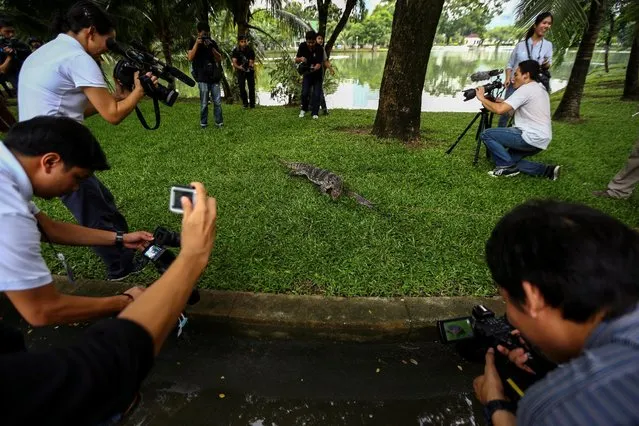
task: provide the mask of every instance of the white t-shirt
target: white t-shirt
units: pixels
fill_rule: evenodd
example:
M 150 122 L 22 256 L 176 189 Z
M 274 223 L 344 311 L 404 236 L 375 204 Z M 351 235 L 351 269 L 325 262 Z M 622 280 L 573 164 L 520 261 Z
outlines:
M 0 291 L 25 290 L 40 287 L 52 282 L 52 276 L 41 254 L 40 235 L 35 215 L 40 212 L 32 201 L 33 191 L 31 183 L 23 168 L 11 152 L 0 141 Z
M 549 96 L 543 85 L 534 81 L 521 86 L 508 98 L 504 102 L 509 104 L 515 111 L 514 116 L 514 126 L 522 131 L 522 138 L 528 144 L 541 149 L 546 149 L 552 138 L 550 103 Z
M 82 90 L 83 87 L 107 87 L 104 77 L 96 61 L 88 54 L 77 40 L 65 34 L 59 34 L 57 38 L 45 44 L 30 55 L 23 64 L 19 77 L 18 94 L 19 120 L 24 121 L 37 116 L 62 116 L 69 117 L 79 122 L 84 122 L 84 112 L 88 104 L 88 100 Z

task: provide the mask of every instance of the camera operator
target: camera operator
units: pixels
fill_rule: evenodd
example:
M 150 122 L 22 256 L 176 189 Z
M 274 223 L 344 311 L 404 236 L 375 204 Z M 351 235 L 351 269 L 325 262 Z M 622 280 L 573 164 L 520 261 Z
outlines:
M 522 159 L 546 149 L 551 141 L 552 135 L 550 108 L 550 102 L 548 93 L 538 81 L 540 69 L 539 64 L 535 61 L 527 60 L 520 63 L 515 72 L 514 86 L 517 90 L 511 97 L 505 100 L 497 99 L 494 102 L 484 96 L 484 87 L 476 88 L 477 97 L 486 109 L 497 114 L 505 114 L 514 111 L 515 123 L 512 128 L 491 128 L 483 131 L 480 137 L 492 155 L 496 168 L 488 174 L 494 177 L 506 176 L 516 176 L 521 172 L 533 176 L 542 176 L 554 180 L 558 179 L 560 166 L 537 163 Z
M 549 12 L 545 12 L 540 14 L 536 17 L 535 22 L 528 30 L 523 40 L 516 45 L 511 54 L 506 69 L 506 77 L 504 83 L 506 89 L 505 96 L 506 99 L 512 95 L 516 89 L 513 84 L 514 82 L 514 71 L 517 65 L 526 60 L 536 60 L 542 68 L 540 81 L 549 93 L 550 91 L 550 74 L 548 70 L 552 64 L 553 46 L 551 42 L 545 39 L 545 35 L 550 29 L 553 23 L 553 15 Z M 506 127 L 509 120 L 509 115 L 504 114 L 499 118 L 498 127 Z
M 51 274 L 41 254 L 40 244 L 42 240 L 67 245 L 104 246 L 123 246 L 132 249 L 141 248 L 154 237 L 148 232 L 125 233 L 95 229 L 53 220 L 37 208 L 31 200 L 34 195 L 46 199 L 63 195 L 77 189 L 81 181 L 91 176 L 94 171 L 109 169 L 106 158 L 97 141 L 86 127 L 69 118 L 40 116 L 14 125 L 0 145 L 0 205 L 0 233 L 3 237 L 0 243 L 0 291 L 4 292 L 26 321 L 35 326 L 59 323 L 66 323 L 110 315 L 119 312 L 138 296 L 142 290 L 135 287 L 121 296 L 98 298 L 81 297 L 60 294 L 53 285 Z
M 162 276 L 114 319 L 104 320 L 93 326 L 74 344 L 37 353 L 26 352 L 20 337 L 0 329 L 0 348 L 5 349 L 7 344 L 14 345 L 14 353 L 4 350 L 0 358 L 0 375 L 3 381 L 0 397 L 3 425 L 45 424 L 50 425 L 70 425 L 113 424 L 132 410 L 139 399 L 139 388 L 152 366 L 154 356 L 158 354 L 168 335 L 174 327 L 197 280 L 206 266 L 215 241 L 216 205 L 215 199 L 208 197 L 202 183 L 191 183 L 196 190 L 196 201 L 194 207 L 186 196 L 181 200 L 184 211 L 181 235 L 182 247 L 176 259 Z
M 223 127 L 223 118 L 221 102 L 221 92 L 220 83 L 223 73 L 221 62 L 222 58 L 217 43 L 210 36 L 210 26 L 205 22 L 198 22 L 196 27 L 197 31 L 197 39 L 191 41 L 191 48 L 187 53 L 187 59 L 193 63 L 193 72 L 194 78 L 198 84 L 198 88 L 200 93 L 200 125 L 202 129 L 206 129 L 208 122 L 208 105 L 210 99 L 214 106 L 214 115 L 216 126 L 219 128 Z
M 302 103 L 299 117 L 303 118 L 309 109 L 309 99 L 310 101 L 311 111 L 313 119 L 318 119 L 323 78 L 321 69 L 324 58 L 323 48 L 318 45 L 316 41 L 317 33 L 313 30 L 306 32 L 305 37 L 306 41 L 299 45 L 295 60 L 296 63 L 304 63 L 309 69 L 303 74 L 302 99 Z
M 248 44 L 248 35 L 240 35 L 238 38 L 238 45 L 232 51 L 232 58 L 233 66 L 236 71 L 240 93 L 244 108 L 255 108 L 255 74 L 254 70 L 255 52 Z M 246 84 L 248 84 L 248 96 L 247 98 Z
M 636 406 L 639 399 L 639 277 L 639 234 L 617 220 L 586 206 L 552 201 L 534 201 L 517 207 L 501 219 L 494 229 L 486 245 L 486 262 L 505 302 L 508 320 L 526 340 L 543 352 L 549 359 L 562 364 L 530 387 L 519 402 L 516 415 L 505 409 L 504 398 L 504 389 L 494 363 L 495 354 L 492 349 L 486 354 L 485 374 L 475 379 L 474 386 L 477 397 L 485 405 L 494 425 L 634 425 L 639 424 L 639 411 Z M 507 350 L 499 345 L 498 350 L 521 368 L 527 359 L 524 349 Z
M 20 121 L 43 115 L 69 117 L 81 123 L 85 117 L 98 113 L 111 124 L 118 124 L 130 113 L 144 96 L 144 90 L 136 75 L 134 89 L 130 93 L 120 90 L 117 97 L 109 92 L 105 78 L 95 58 L 107 51 L 106 39 L 115 37 L 114 24 L 106 12 L 91 1 L 81 1 L 74 4 L 65 15 L 57 17 L 54 27 L 59 36 L 34 52 L 25 62 L 20 75 L 18 103 Z M 92 176 L 81 182 L 79 190 L 62 198 L 63 202 L 81 225 L 105 230 L 127 232 L 128 224 L 117 208 L 113 196 L 97 177 Z M 109 247 L 97 247 L 93 250 L 100 256 L 106 267 L 108 280 L 120 280 L 138 271 L 140 266 L 133 264 L 134 251 L 125 248 Z M 153 76 L 152 81 L 156 84 L 157 78 Z
M 18 89 L 18 78 L 21 67 L 31 51 L 27 45 L 15 38 L 16 32 L 12 22 L 3 18 L 0 21 L 0 79 L 3 83 L 8 81 L 13 87 L 13 91 Z

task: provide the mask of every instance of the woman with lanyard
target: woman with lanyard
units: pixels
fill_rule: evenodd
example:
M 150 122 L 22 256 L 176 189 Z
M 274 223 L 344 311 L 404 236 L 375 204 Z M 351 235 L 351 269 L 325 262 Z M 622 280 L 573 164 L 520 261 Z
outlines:
M 504 84 L 506 89 L 505 98 L 508 98 L 515 90 L 513 85 L 514 79 L 514 72 L 520 62 L 527 60 L 536 60 L 541 66 L 542 70 L 542 74 L 546 76 L 542 81 L 547 90 L 550 91 L 549 82 L 549 74 L 548 70 L 552 63 L 553 46 L 551 42 L 545 39 L 545 35 L 552 25 L 553 21 L 553 15 L 549 12 L 545 12 L 540 14 L 536 17 L 535 22 L 528 31 L 524 40 L 517 44 L 512 52 L 506 68 L 506 76 Z M 511 115 L 505 114 L 500 117 L 498 127 L 506 127 Z
M 82 123 L 86 117 L 97 113 L 111 124 L 117 124 L 129 115 L 144 96 L 144 91 L 136 75 L 133 91 L 129 93 L 117 86 L 115 94 L 110 93 L 102 71 L 97 62 L 99 56 L 107 51 L 107 39 L 115 36 L 115 26 L 107 12 L 91 1 L 84 0 L 76 3 L 65 14 L 58 17 L 52 26 L 58 36 L 38 49 L 29 56 L 21 69 L 19 81 L 18 99 L 19 121 L 25 121 L 37 116 L 65 116 Z M 113 195 L 94 175 L 80 182 L 79 190 L 61 199 L 82 226 L 124 233 L 128 232 L 127 222 L 115 205 Z M 100 256 L 107 268 L 107 279 L 119 280 L 136 271 L 133 260 L 134 251 L 124 248 L 116 242 L 116 247 L 97 247 L 93 250 Z M 152 81 L 156 84 L 157 78 L 152 76 Z

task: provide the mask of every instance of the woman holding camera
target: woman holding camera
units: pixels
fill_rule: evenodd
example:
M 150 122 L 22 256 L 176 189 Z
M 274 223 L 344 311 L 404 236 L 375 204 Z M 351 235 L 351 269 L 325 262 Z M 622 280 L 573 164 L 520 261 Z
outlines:
M 114 95 L 110 93 L 102 71 L 97 63 L 99 56 L 107 51 L 107 39 L 115 37 L 115 25 L 104 9 L 87 0 L 75 3 L 64 16 L 59 16 L 54 22 L 54 30 L 59 36 L 44 45 L 28 57 L 21 70 L 19 82 L 18 98 L 19 120 L 24 121 L 40 115 L 53 116 L 66 116 L 83 123 L 85 117 L 98 113 L 111 124 L 118 124 L 132 111 L 145 94 L 136 74 L 134 89 L 126 94 L 120 86 Z M 112 194 L 95 176 L 81 182 L 79 190 L 61 199 L 81 225 L 124 233 L 128 232 L 127 222 L 115 206 Z M 94 248 L 95 252 L 101 257 L 107 268 L 107 279 L 119 280 L 134 272 L 133 251 L 118 246 Z M 154 83 L 158 80 L 152 77 Z
M 541 66 L 542 70 L 541 81 L 548 92 L 550 92 L 550 87 L 549 82 L 550 76 L 549 69 L 552 63 L 553 47 L 551 42 L 545 39 L 545 35 L 552 25 L 553 21 L 553 15 L 549 12 L 544 12 L 537 16 L 534 23 L 527 32 L 524 39 L 517 44 L 511 54 L 506 69 L 506 77 L 504 83 L 506 89 L 505 98 L 508 98 L 515 90 L 513 85 L 514 79 L 514 71 L 520 63 L 526 60 L 536 60 Z M 498 127 L 506 127 L 510 116 L 507 114 L 500 116 Z

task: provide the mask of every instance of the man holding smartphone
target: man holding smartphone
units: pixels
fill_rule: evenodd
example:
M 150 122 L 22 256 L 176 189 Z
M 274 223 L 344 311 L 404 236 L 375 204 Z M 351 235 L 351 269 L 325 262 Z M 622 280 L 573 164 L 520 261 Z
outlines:
M 87 128 L 70 118 L 40 116 L 14 125 L 0 144 L 0 233 L 0 287 L 25 320 L 34 326 L 74 322 L 111 315 L 121 311 L 142 293 L 142 288 L 133 288 L 121 295 L 110 297 L 83 297 L 61 294 L 54 287 L 51 274 L 41 253 L 41 240 L 64 245 L 110 246 L 140 249 L 153 239 L 150 233 L 141 231 L 130 233 L 125 233 L 89 228 L 52 219 L 38 209 L 32 201 L 33 196 L 49 199 L 74 191 L 83 179 L 89 178 L 94 172 L 109 169 L 106 158 L 98 142 Z
M 474 386 L 477 397 L 485 407 L 486 417 L 496 425 L 639 425 L 639 411 L 636 406 L 639 396 L 639 266 L 639 234 L 617 220 L 586 206 L 550 201 L 534 201 L 517 207 L 501 219 L 493 231 L 486 245 L 486 262 L 506 304 L 507 318 L 523 337 L 560 366 L 527 389 L 515 412 L 505 397 L 503 384 L 495 366 L 495 356 L 505 356 L 528 373 L 533 373 L 525 364 L 528 358 L 524 348 L 511 350 L 498 346 L 499 355 L 491 347 L 487 354 L 484 374 L 475 379 Z

